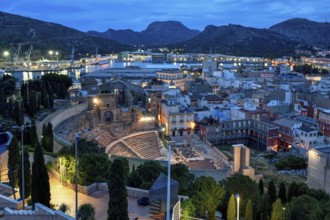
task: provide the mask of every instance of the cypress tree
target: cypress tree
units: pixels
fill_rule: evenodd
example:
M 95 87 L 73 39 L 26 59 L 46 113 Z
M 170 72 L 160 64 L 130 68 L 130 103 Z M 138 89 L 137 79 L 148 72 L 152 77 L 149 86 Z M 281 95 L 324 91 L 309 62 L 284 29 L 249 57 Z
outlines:
M 47 169 L 44 163 L 44 156 L 43 151 L 40 145 L 41 144 L 37 144 L 34 153 L 34 162 L 32 166 L 32 192 L 31 194 L 33 206 L 34 209 L 34 204 L 38 202 L 48 207 L 50 207 L 50 197 L 51 199 L 50 190 L 49 178 L 48 174 Z
M 28 104 L 27 89 L 27 84 L 23 83 L 25 84 L 22 84 L 21 89 L 21 95 L 23 99 L 23 106 L 26 112 L 28 112 L 29 108 Z
M 277 197 L 276 192 L 276 188 L 274 183 L 273 180 L 271 180 L 268 185 L 268 193 L 270 201 L 270 204 L 273 204 L 275 201 Z
M 42 130 L 41 145 L 45 150 L 46 148 L 47 142 L 46 138 L 47 140 L 47 128 L 46 124 L 43 124 Z
M 48 98 L 49 108 L 53 109 L 51 108 L 53 108 L 54 100 L 54 91 L 50 83 L 47 83 L 47 88 Z
M 5 106 L 3 110 L 3 118 L 7 119 L 10 118 L 10 105 L 8 101 L 7 103 L 6 101 Z
M 235 220 L 236 210 L 235 199 L 234 195 L 231 195 L 228 206 L 227 213 L 227 220 Z
M 30 93 L 29 91 L 29 101 L 28 106 L 29 110 L 28 111 L 29 116 L 34 117 L 35 113 L 36 115 L 37 109 L 37 101 L 36 94 L 34 90 L 33 89 Z
M 3 87 L 1 87 L 0 90 L 0 114 L 3 115 L 6 101 L 6 97 L 5 92 Z
M 49 122 L 48 122 L 46 130 L 46 147 L 47 151 L 52 152 L 53 152 L 53 148 L 54 144 L 53 139 L 53 128 L 51 123 Z
M 280 199 L 277 199 L 273 205 L 272 207 L 271 220 L 284 220 L 284 212 L 282 204 Z
M 28 198 L 30 196 L 31 192 L 31 175 L 30 166 L 29 155 L 27 151 L 24 151 L 24 198 Z M 20 196 L 22 199 L 22 177 L 21 179 L 22 173 L 22 161 L 21 159 L 19 164 L 18 171 L 18 180 L 20 191 Z
M 279 190 L 278 197 L 281 201 L 281 203 L 284 205 L 285 204 L 287 199 L 286 192 L 286 188 L 284 183 L 282 181 L 280 184 Z
M 35 121 L 33 119 L 31 124 L 30 131 L 30 145 L 34 147 L 37 145 L 38 141 L 38 139 L 36 129 Z
M 112 164 L 110 169 L 108 186 L 109 192 L 108 215 L 108 220 L 128 220 L 128 212 L 127 193 L 125 185 L 124 166 L 121 160 L 115 159 Z
M 45 87 L 45 85 L 42 89 L 41 96 L 41 104 L 42 104 L 44 109 L 48 109 L 49 107 L 49 101 L 47 91 Z
M 260 193 L 263 194 L 264 192 L 264 186 L 263 179 L 260 179 L 259 184 L 258 182 Z
M 41 101 L 41 97 L 40 92 L 37 92 L 36 94 L 37 106 L 36 104 L 37 108 L 37 112 L 40 111 Z
M 10 98 L 8 102 L 8 107 L 10 118 L 15 121 L 15 117 L 14 106 L 13 100 Z
M 296 183 L 294 182 L 292 182 L 289 187 L 287 195 L 287 201 L 290 202 L 291 202 L 291 201 L 293 197 L 297 197 L 299 193 L 298 192 L 298 187 Z
M 19 147 L 17 139 L 14 135 L 9 146 L 8 151 L 8 175 L 10 182 L 13 187 L 17 186 L 18 181 L 17 176 L 18 167 L 20 159 Z
M 252 204 L 251 200 L 248 200 L 245 212 L 245 220 L 250 220 L 254 219 L 252 217 Z

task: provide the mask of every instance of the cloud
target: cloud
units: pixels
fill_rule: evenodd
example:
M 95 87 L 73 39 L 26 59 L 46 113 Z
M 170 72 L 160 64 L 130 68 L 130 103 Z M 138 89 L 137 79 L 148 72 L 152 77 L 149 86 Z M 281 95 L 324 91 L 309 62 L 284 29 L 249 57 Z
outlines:
M 0 1 L 0 8 L 5 12 L 27 16 L 38 19 L 58 23 L 84 31 L 91 30 L 104 31 L 109 28 L 118 29 L 131 29 L 140 31 L 146 28 L 148 24 L 154 21 L 177 20 L 181 22 L 190 28 L 203 30 L 205 26 L 209 24 L 218 25 L 224 25 L 231 23 L 254 27 L 267 28 L 272 25 L 290 18 L 296 17 L 300 17 L 318 21 L 324 21 L 330 13 L 330 6 L 326 1 L 320 0 L 278 0 L 274 1 L 256 0 L 211 0 L 207 1 L 203 0 L 139 0 L 72 0 L 68 1 L 56 0 L 49 0 L 45 1 L 35 0 L 24 1 L 18 0 L 12 0 L 10 1 Z

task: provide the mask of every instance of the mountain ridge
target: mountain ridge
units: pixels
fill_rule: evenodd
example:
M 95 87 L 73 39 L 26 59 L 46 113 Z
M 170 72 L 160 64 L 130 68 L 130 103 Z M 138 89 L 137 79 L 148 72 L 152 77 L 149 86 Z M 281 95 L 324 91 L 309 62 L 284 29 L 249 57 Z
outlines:
M 60 56 L 68 58 L 71 53 L 73 47 L 75 46 L 76 56 L 89 54 L 93 52 L 98 48 L 100 53 L 109 53 L 110 50 L 117 51 L 123 50 L 128 47 L 112 40 L 108 40 L 87 35 L 86 33 L 76 30 L 75 29 L 51 22 L 47 22 L 36 19 L 24 17 L 23 16 L 0 12 L 0 39 L 2 39 L 0 43 L 0 49 L 5 50 L 9 50 L 13 45 L 17 48 L 19 44 L 23 45 L 32 44 L 33 48 L 32 56 L 38 57 L 47 56 L 49 50 L 56 50 L 60 51 Z
M 94 36 L 115 40 L 121 43 L 131 45 L 165 45 L 179 42 L 183 41 L 188 40 L 200 33 L 201 32 L 197 30 L 193 30 L 188 28 L 178 21 L 156 21 L 149 24 L 146 29 L 139 32 L 128 29 L 124 29 L 116 30 L 109 28 L 106 32 L 88 31 L 87 34 Z
M 200 34 L 193 38 L 180 44 L 173 45 L 173 47 L 184 47 L 186 52 L 194 52 L 201 51 L 205 53 L 211 49 L 214 53 L 220 53 L 232 55 L 251 56 L 268 56 L 270 57 L 287 55 L 294 53 L 294 49 L 296 45 L 295 41 L 288 40 L 285 36 L 267 29 L 262 29 L 247 27 L 240 25 L 229 24 L 229 25 L 218 26 L 210 25 L 206 26 L 204 30 Z
M 274 25 L 269 28 L 270 30 L 281 34 L 288 37 L 290 39 L 298 42 L 304 45 L 330 49 L 330 22 L 317 22 L 302 18 L 292 18 Z
M 190 29 L 177 21 L 158 21 L 150 23 L 145 30 L 138 32 L 130 29 L 116 30 L 109 28 L 106 32 L 107 36 L 99 37 L 100 33 L 89 31 L 89 34 L 58 24 L 6 13 L 0 11 L 0 37 L 2 40 L 0 43 L 0 49 L 4 50 L 8 50 L 11 44 L 16 45 L 19 43 L 33 44 L 34 48 L 33 54 L 37 57 L 48 56 L 48 50 L 58 50 L 63 57 L 69 57 L 72 47 L 75 47 L 78 56 L 88 56 L 96 51 L 97 47 L 100 54 L 129 50 L 135 50 L 134 45 L 145 45 L 145 48 L 167 47 L 172 48 L 184 48 L 184 52 L 200 52 L 207 53 L 211 50 L 215 53 L 222 53 L 230 55 L 253 56 L 262 56 L 277 57 L 285 55 L 291 55 L 295 53 L 295 49 L 301 46 L 317 47 L 330 49 L 330 37 L 327 36 L 330 31 L 330 23 L 326 22 L 322 23 L 299 18 L 290 19 L 274 25 L 269 28 L 256 28 L 233 24 L 219 26 L 211 25 L 206 26 L 202 32 Z

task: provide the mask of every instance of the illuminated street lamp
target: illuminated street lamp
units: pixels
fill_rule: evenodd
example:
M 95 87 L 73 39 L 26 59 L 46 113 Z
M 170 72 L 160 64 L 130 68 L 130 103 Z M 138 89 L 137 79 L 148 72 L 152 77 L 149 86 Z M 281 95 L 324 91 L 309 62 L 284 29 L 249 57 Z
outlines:
M 5 51 L 4 50 L 3 55 L 5 58 L 6 60 L 10 54 L 9 51 Z
M 240 196 L 241 195 L 237 194 L 235 196 L 237 200 L 237 220 L 239 220 L 239 206 Z
M 49 53 L 51 59 L 52 59 L 52 55 L 55 53 L 51 50 L 47 53 Z
M 57 61 L 58 61 L 59 52 L 57 50 L 55 53 Z

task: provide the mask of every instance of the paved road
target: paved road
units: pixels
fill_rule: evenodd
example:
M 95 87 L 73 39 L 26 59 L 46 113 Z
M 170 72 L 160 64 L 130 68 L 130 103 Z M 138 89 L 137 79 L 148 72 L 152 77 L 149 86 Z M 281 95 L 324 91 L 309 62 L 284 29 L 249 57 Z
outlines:
M 75 216 L 75 191 L 67 188 L 61 185 L 60 183 L 54 176 L 50 175 L 51 197 L 51 203 L 54 204 L 57 210 L 61 204 L 64 203 L 68 204 L 72 211 L 66 213 L 72 216 Z M 97 191 L 90 196 L 78 192 L 78 208 L 81 204 L 90 203 L 95 207 L 96 211 L 96 220 L 107 220 L 107 213 L 109 197 L 108 192 Z M 149 206 L 142 207 L 137 205 L 136 198 L 132 198 L 128 197 L 128 206 L 130 219 L 135 219 L 138 215 L 140 219 L 148 219 L 149 213 Z

